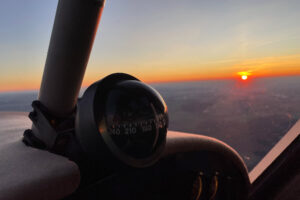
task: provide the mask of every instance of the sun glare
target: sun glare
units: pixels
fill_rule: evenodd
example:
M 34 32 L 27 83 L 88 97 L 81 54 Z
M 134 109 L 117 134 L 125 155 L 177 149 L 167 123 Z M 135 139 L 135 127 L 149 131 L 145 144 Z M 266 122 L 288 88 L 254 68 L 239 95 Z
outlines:
M 246 75 L 242 75 L 241 78 L 243 80 L 247 80 L 248 78 L 248 76 Z
M 243 81 L 247 80 L 250 75 L 252 74 L 251 71 L 241 71 L 243 72 L 239 72 L 237 73 Z

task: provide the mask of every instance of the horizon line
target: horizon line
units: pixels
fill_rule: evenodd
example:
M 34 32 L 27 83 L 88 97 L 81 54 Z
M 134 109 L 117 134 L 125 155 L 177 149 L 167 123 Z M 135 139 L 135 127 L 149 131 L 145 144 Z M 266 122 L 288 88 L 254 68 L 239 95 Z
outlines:
M 193 82 L 206 81 L 227 80 L 239 80 L 239 76 L 234 76 L 236 77 L 227 77 L 217 78 L 213 78 L 187 79 L 168 80 L 154 81 L 142 81 L 148 84 L 156 84 L 175 83 Z M 40 87 L 32 87 L 34 88 L 16 89 L 7 89 L 1 90 L 0 88 L 0 93 L 4 93 L 23 92 L 34 92 L 39 91 Z M 282 75 L 270 75 L 258 76 L 250 75 L 251 79 L 267 78 L 286 77 L 296 76 L 300 76 L 300 74 L 286 74 Z M 90 85 L 92 84 L 88 83 L 86 84 L 82 84 L 81 88 L 86 88 Z M 99 80 L 94 80 L 97 81 Z

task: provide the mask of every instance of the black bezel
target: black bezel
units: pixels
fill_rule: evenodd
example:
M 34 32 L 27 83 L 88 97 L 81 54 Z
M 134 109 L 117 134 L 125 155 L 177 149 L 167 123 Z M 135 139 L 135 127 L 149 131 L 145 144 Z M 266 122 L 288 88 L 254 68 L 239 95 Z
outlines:
M 140 81 L 133 76 L 126 74 L 121 73 L 117 73 L 108 76 L 101 80 L 96 82 L 89 87 L 88 87 L 83 96 L 78 102 L 77 109 L 75 133 L 78 140 L 84 151 L 94 159 L 98 160 L 102 160 L 112 155 L 125 164 L 132 167 L 146 167 L 151 165 L 155 163 L 160 157 L 164 149 L 166 138 L 167 128 L 165 133 L 160 133 L 160 140 L 161 140 L 155 148 L 152 154 L 144 158 L 136 158 L 129 155 L 124 152 L 115 144 L 110 135 L 105 132 L 99 134 L 97 121 L 101 114 L 97 114 L 94 110 L 99 110 L 104 102 L 99 101 L 95 102 L 95 99 L 104 99 L 100 96 L 105 96 L 110 89 L 116 84 L 121 82 L 130 80 L 135 81 Z M 168 125 L 168 119 L 167 122 L 166 128 Z M 153 89 L 155 93 L 159 94 Z M 163 101 L 162 97 L 160 101 Z

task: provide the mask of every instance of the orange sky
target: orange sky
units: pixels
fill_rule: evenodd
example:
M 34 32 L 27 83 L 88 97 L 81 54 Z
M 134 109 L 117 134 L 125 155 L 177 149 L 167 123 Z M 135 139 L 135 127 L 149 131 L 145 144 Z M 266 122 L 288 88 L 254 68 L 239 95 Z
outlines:
M 158 66 L 153 69 L 149 68 L 146 66 L 139 68 L 128 70 L 127 72 L 148 83 L 157 82 L 170 82 L 183 81 L 200 80 L 223 79 L 239 79 L 242 73 L 246 73 L 250 77 L 256 78 L 259 77 L 282 76 L 300 75 L 300 54 L 298 55 L 294 55 L 274 57 L 268 57 L 256 59 L 250 59 L 241 61 L 233 60 L 200 64 L 196 64 L 188 63 L 186 67 L 181 64 L 176 67 L 176 63 L 172 64 L 157 64 Z M 0 91 L 26 90 L 37 89 L 39 88 L 42 75 L 41 73 L 40 76 L 24 77 L 20 76 L 16 79 L 12 79 L 8 77 L 0 80 Z M 110 73 L 109 69 L 104 69 L 99 66 L 98 71 L 94 69 L 89 70 L 88 69 L 82 86 L 86 86 L 102 78 Z
M 205 63 L 192 63 L 187 61 L 187 64 L 174 62 L 166 63 L 155 63 L 152 67 L 148 67 L 147 64 L 132 69 L 127 72 L 146 82 L 170 82 L 183 81 L 200 80 L 223 79 L 232 79 L 240 78 L 240 72 L 246 72 L 251 77 L 256 78 L 260 77 L 281 76 L 300 75 L 300 54 L 293 55 L 272 57 L 267 57 L 255 59 L 237 60 L 228 60 Z M 87 75 L 83 84 L 86 86 L 99 79 L 102 71 L 104 76 L 109 74 L 109 70 L 105 70 L 100 67 L 98 68 L 93 68 L 87 71 Z M 104 73 L 108 71 L 108 74 Z

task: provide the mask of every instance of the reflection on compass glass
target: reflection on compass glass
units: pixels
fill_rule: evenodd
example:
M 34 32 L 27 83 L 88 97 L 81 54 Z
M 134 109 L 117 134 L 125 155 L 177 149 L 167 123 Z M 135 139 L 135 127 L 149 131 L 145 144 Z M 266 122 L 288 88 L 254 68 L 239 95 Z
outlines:
M 163 100 L 157 92 L 149 86 L 141 82 L 132 80 L 119 82 L 108 92 L 105 107 L 106 122 L 105 125 L 108 133 L 118 147 L 125 153 L 136 158 L 143 158 L 152 154 L 158 146 L 159 147 L 164 140 L 168 122 L 167 115 L 167 110 Z

